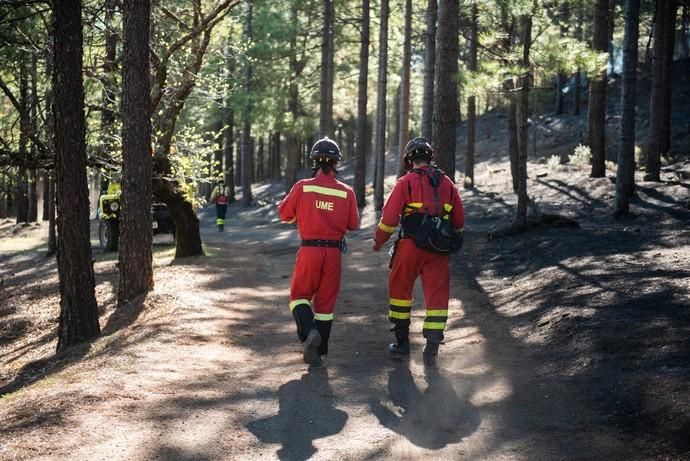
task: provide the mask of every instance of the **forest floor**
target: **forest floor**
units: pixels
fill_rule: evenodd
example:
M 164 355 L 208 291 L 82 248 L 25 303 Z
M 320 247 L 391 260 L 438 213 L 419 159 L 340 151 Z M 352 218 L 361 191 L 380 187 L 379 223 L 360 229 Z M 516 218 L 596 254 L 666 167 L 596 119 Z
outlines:
M 94 249 L 97 295 L 101 311 L 101 338 L 55 357 L 59 296 L 55 261 L 44 257 L 46 227 L 17 228 L 5 220 L 0 228 L 0 459 L 91 460 L 328 460 L 429 459 L 546 460 L 690 460 L 690 162 L 666 165 L 661 183 L 638 183 L 638 196 L 631 205 L 636 217 L 620 223 L 610 218 L 614 186 L 608 178 L 593 179 L 576 166 L 530 161 L 529 192 L 543 211 L 556 211 L 577 220 L 580 228 L 531 227 L 525 234 L 494 240 L 486 239 L 490 230 L 512 220 L 514 202 L 506 161 L 480 153 L 475 191 L 461 191 L 467 215 L 465 248 L 453 258 L 450 317 L 436 372 L 421 366 L 423 298 L 417 286 L 413 323 L 413 351 L 411 361 L 392 361 L 385 352 L 391 337 L 387 320 L 388 255 L 370 251 L 370 240 L 377 218 L 370 206 L 362 211 L 362 229 L 349 236 L 329 356 L 324 367 L 310 368 L 301 362 L 301 350 L 286 301 L 298 239 L 294 228 L 279 223 L 274 208 L 282 187 L 279 183 L 259 185 L 254 208 L 231 207 L 225 233 L 215 232 L 211 208 L 201 214 L 206 256 L 174 262 L 170 236 L 155 237 L 155 290 L 145 298 L 116 309 L 117 256 Z

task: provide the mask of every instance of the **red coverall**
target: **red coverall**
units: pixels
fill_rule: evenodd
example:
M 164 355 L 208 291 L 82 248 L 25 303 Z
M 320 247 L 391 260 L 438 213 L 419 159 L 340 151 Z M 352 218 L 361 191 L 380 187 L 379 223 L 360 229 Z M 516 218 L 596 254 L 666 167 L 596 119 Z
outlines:
M 413 301 L 412 296 L 415 280 L 421 275 L 426 307 L 426 316 L 423 328 L 424 337 L 437 342 L 442 341 L 448 315 L 449 289 L 450 280 L 449 265 L 450 256 L 437 254 L 417 247 L 412 239 L 403 237 L 396 244 L 389 281 L 389 319 L 401 330 L 409 329 L 411 308 Z M 374 237 L 377 246 L 381 246 L 388 240 L 401 220 L 401 214 L 426 213 L 433 215 L 441 215 L 450 220 L 453 228 L 457 232 L 462 232 L 464 225 L 464 215 L 462 202 L 453 182 L 443 174 L 438 189 L 439 214 L 435 210 L 434 189 L 430 183 L 427 174 L 411 171 L 398 180 L 383 209 L 382 216 Z M 426 166 L 418 169 L 428 171 L 430 167 Z
M 347 231 L 357 229 L 359 225 L 359 215 L 354 191 L 347 185 L 336 179 L 333 173 L 326 174 L 319 170 L 315 178 L 298 181 L 278 206 L 279 218 L 286 223 L 297 223 L 299 234 L 302 240 L 341 240 Z M 305 303 L 313 309 L 315 320 L 327 323 L 330 332 L 330 323 L 333 319 L 333 310 L 340 287 L 341 269 L 341 253 L 340 248 L 301 246 L 297 254 L 290 290 L 290 306 L 291 310 Z M 324 354 L 327 350 L 328 332 L 322 347 L 320 353 Z

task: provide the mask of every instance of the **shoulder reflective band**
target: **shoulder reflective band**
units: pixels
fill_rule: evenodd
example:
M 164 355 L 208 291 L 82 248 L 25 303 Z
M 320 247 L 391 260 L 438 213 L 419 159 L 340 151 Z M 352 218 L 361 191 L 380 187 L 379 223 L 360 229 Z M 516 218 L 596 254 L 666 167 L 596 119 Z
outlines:
M 294 310 L 297 305 L 304 304 L 311 306 L 310 300 L 306 299 L 297 299 L 290 302 L 289 305 L 291 311 Z
M 338 197 L 343 198 L 347 198 L 347 192 L 343 190 L 312 185 L 305 185 L 303 188 L 303 192 L 311 192 L 320 193 L 326 195 Z
M 331 321 L 335 318 L 333 313 L 328 314 L 318 313 L 314 313 L 314 318 L 315 320 L 324 321 Z
M 395 227 L 390 226 L 386 225 L 382 222 L 380 222 L 378 226 L 378 228 L 385 232 L 389 233 L 393 233 L 395 231 Z

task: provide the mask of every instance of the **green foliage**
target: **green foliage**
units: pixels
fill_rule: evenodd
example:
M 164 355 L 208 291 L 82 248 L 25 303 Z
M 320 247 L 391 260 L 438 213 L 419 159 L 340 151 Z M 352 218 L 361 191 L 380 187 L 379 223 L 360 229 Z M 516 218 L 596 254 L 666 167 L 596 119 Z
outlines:
M 569 162 L 575 165 L 583 168 L 588 167 L 591 163 L 592 156 L 590 147 L 585 145 L 579 144 L 575 149 L 573 153 L 569 157 Z

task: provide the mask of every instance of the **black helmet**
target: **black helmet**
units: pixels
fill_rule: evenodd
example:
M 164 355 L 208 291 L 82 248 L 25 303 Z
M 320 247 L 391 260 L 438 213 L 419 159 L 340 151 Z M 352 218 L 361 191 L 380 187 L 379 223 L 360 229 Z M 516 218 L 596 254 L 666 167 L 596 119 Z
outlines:
M 339 146 L 332 140 L 327 137 L 324 137 L 316 142 L 313 146 L 310 153 L 310 159 L 318 163 L 330 160 L 334 162 L 338 162 L 342 160 L 342 157 Z
M 414 159 L 424 159 L 428 164 L 433 159 L 434 151 L 431 145 L 425 138 L 418 137 L 409 141 L 405 147 L 403 158 L 405 164 L 408 169 L 412 168 Z

